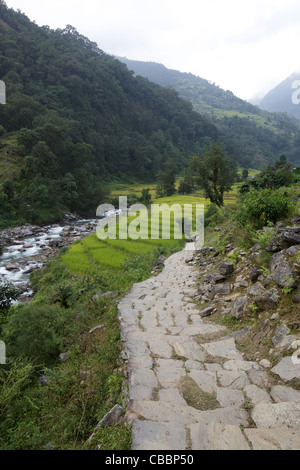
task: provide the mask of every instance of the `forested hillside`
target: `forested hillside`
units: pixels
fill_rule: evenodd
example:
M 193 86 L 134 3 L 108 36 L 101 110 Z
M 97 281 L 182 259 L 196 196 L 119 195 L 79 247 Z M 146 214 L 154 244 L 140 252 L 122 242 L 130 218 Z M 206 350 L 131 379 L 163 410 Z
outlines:
M 0 180 L 2 184 L 0 225 L 21 221 L 41 222 L 57 218 L 60 212 L 66 208 L 84 213 L 89 210 L 93 213 L 103 197 L 102 183 L 112 178 L 123 178 L 153 179 L 165 161 L 170 157 L 177 163 L 179 170 L 183 169 L 192 154 L 199 151 L 211 139 L 220 139 L 220 132 L 208 119 L 193 111 L 190 103 L 179 98 L 175 91 L 158 86 L 141 77 L 135 78 L 125 65 L 100 50 L 97 45 L 81 35 L 71 26 L 55 31 L 47 27 L 39 27 L 22 14 L 6 7 L 5 3 L 0 0 L 0 79 L 6 83 L 7 104 L 0 106 Z
M 269 113 L 237 97 L 229 90 L 225 91 L 214 83 L 189 73 L 182 73 L 178 71 L 168 69 L 163 65 L 152 62 L 145 62 L 119 58 L 138 76 L 143 76 L 160 85 L 170 87 L 178 92 L 180 96 L 192 103 L 195 110 L 208 117 L 226 137 L 229 150 L 235 154 L 240 164 L 246 167 L 252 166 L 256 168 L 262 168 L 267 164 L 275 161 L 281 153 L 285 153 L 289 159 L 296 165 L 300 165 L 300 157 L 299 144 L 300 140 L 299 123 L 291 116 L 281 113 Z

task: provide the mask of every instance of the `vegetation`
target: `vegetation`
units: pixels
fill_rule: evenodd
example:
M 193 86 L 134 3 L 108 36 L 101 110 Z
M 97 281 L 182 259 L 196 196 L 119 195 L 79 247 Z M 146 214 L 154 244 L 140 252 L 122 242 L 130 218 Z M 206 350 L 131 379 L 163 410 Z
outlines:
M 71 25 L 62 30 L 52 30 L 47 27 L 39 27 L 22 14 L 6 7 L 5 2 L 0 1 L 0 66 L 7 91 L 7 104 L 0 107 L 0 123 L 2 130 L 0 140 L 0 169 L 9 155 L 11 169 L 7 166 L 0 183 L 9 182 L 0 189 L 1 212 L 0 227 L 28 222 L 43 223 L 59 219 L 63 210 L 75 210 L 85 215 L 89 213 L 93 214 L 105 195 L 104 186 L 111 179 L 126 179 L 128 174 L 140 180 L 152 181 L 168 159 L 173 160 L 181 172 L 192 154 L 199 151 L 208 140 L 217 138 L 218 132 L 215 126 L 206 118 L 193 111 L 191 104 L 179 98 L 175 91 L 158 86 L 141 77 L 135 78 L 122 63 L 100 50 L 95 44 L 79 34 Z
M 245 168 L 249 167 L 261 169 L 275 161 L 283 152 L 295 167 L 300 165 L 299 145 L 300 133 L 299 121 L 293 117 L 294 112 L 298 112 L 298 106 L 292 106 L 290 82 L 286 87 L 286 102 L 293 108 L 292 116 L 285 113 L 271 113 L 263 110 L 237 97 L 229 90 L 223 90 L 216 84 L 190 73 L 182 73 L 178 71 L 168 69 L 161 64 L 137 61 L 121 58 L 124 63 L 139 76 L 146 77 L 153 82 L 163 86 L 170 87 L 177 91 L 181 97 L 191 102 L 196 111 L 208 117 L 220 131 L 228 153 L 236 156 L 238 163 Z
M 221 143 L 213 142 L 210 147 L 201 157 L 193 157 L 190 162 L 190 169 L 196 173 L 195 182 L 197 186 L 204 190 L 206 197 L 210 199 L 210 201 L 220 207 L 224 205 L 224 193 L 229 191 L 232 187 L 237 175 L 237 170 L 235 161 L 231 158 L 225 156 L 225 153 Z

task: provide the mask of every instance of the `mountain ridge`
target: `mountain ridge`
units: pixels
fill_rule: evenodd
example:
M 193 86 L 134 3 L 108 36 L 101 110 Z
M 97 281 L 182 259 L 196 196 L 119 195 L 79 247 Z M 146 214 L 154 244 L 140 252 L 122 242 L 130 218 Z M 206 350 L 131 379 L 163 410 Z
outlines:
M 210 118 L 223 134 L 227 136 L 231 142 L 231 152 L 237 154 L 240 164 L 246 167 L 251 165 L 258 168 L 266 166 L 269 162 L 273 162 L 284 152 L 293 163 L 300 164 L 300 155 L 293 143 L 294 138 L 299 132 L 299 123 L 294 117 L 281 113 L 270 113 L 263 110 L 256 105 L 237 97 L 229 90 L 224 90 L 207 80 L 189 73 L 180 72 L 166 67 L 162 64 L 132 60 L 125 58 L 119 57 L 136 76 L 140 75 L 155 83 L 175 89 L 179 95 L 193 104 L 194 110 Z

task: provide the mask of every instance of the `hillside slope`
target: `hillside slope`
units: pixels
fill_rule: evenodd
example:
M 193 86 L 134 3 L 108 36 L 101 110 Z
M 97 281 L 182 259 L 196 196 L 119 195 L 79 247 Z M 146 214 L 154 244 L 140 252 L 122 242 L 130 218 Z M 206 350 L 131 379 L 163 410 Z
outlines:
M 55 216 L 65 207 L 85 213 L 88 209 L 94 212 L 103 195 L 102 183 L 112 178 L 152 180 L 169 157 L 176 162 L 179 170 L 184 168 L 190 156 L 199 151 L 212 139 L 221 139 L 221 134 L 210 120 L 194 111 L 190 103 L 179 98 L 176 91 L 158 86 L 141 77 L 135 78 L 122 63 L 100 50 L 97 45 L 78 33 L 71 25 L 62 30 L 52 30 L 47 27 L 39 27 L 22 14 L 6 7 L 5 3 L 0 0 L 0 60 L 1 80 L 5 81 L 7 92 L 7 105 L 0 105 L 0 168 L 5 167 L 7 139 L 12 139 L 15 143 L 14 154 L 22 158 L 17 163 L 19 178 L 9 181 L 2 199 L 2 206 L 7 208 L 7 215 L 1 215 L 6 221 L 10 218 L 9 213 L 16 212 L 25 217 L 25 221 L 37 222 Z M 8 172 L 4 170 L 0 176 L 0 183 L 6 183 L 10 174 L 15 175 L 16 171 Z
M 130 60 L 126 58 L 119 58 L 137 75 L 143 76 L 156 83 L 176 90 L 180 96 L 192 103 L 195 110 L 209 117 L 219 129 L 230 140 L 230 149 L 237 157 L 241 165 L 260 168 L 275 160 L 281 153 L 285 153 L 294 164 L 300 164 L 300 155 L 297 144 L 299 132 L 299 124 L 293 117 L 278 113 L 269 113 L 237 97 L 229 90 L 225 91 L 209 81 L 191 74 L 168 69 L 164 65 L 151 62 L 146 62 Z

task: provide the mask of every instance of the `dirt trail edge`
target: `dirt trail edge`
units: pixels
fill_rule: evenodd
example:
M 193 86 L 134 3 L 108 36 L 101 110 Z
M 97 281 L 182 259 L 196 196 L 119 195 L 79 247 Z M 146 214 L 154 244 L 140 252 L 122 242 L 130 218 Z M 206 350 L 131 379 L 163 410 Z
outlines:
M 269 372 L 256 362 L 245 361 L 236 346 L 234 337 L 228 335 L 226 328 L 203 319 L 191 298 L 196 293 L 199 270 L 185 262 L 192 252 L 184 250 L 175 254 L 165 261 L 165 267 L 160 274 L 134 286 L 119 304 L 119 318 L 126 357 L 129 386 L 129 405 L 127 409 L 127 420 L 132 423 L 132 450 L 217 450 L 300 449 L 300 392 L 290 389 L 295 395 L 288 394 L 289 388 L 278 385 L 270 386 Z

